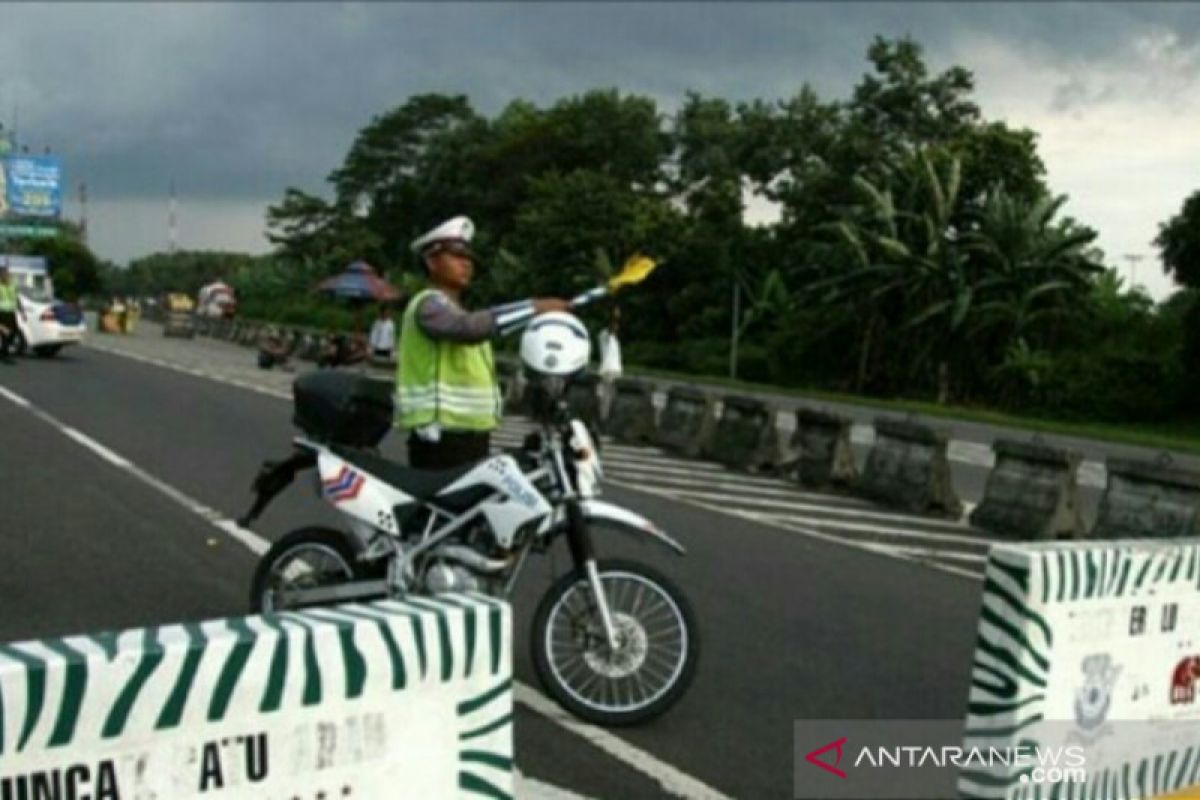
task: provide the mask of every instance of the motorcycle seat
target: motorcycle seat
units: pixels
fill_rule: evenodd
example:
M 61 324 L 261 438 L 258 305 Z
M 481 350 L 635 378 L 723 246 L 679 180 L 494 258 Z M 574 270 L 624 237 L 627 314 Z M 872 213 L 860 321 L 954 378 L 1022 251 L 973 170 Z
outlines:
M 487 486 L 471 487 L 440 496 L 441 490 L 472 470 L 477 464 L 472 464 L 448 470 L 424 470 L 411 468 L 366 451 L 347 448 L 333 448 L 334 453 L 349 463 L 362 469 L 369 474 L 410 495 L 420 503 L 430 502 L 449 511 L 462 511 L 474 505 L 493 492 Z

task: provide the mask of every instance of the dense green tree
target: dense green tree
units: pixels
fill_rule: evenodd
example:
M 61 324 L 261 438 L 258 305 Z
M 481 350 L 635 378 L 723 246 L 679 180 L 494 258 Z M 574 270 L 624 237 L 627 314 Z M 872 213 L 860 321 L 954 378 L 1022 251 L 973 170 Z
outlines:
M 542 105 L 518 98 L 490 118 L 476 112 L 464 96 L 418 95 L 371 120 L 330 175 L 327 197 L 292 188 L 267 214 L 276 258 L 242 265 L 235 274 L 247 297 L 271 314 L 275 298 L 298 296 L 316 279 L 359 257 L 415 280 L 409 240 L 445 217 L 467 213 L 477 222 L 477 248 L 483 256 L 471 303 L 481 304 L 533 293 L 569 294 L 599 279 L 633 251 L 645 251 L 666 263 L 648 282 L 619 297 L 630 361 L 707 373 L 729 372 L 732 339 L 740 340 L 738 375 L 786 383 L 1106 416 L 1134 413 L 1152 387 L 1155 413 L 1167 413 L 1189 353 L 1199 352 L 1200 307 L 1182 300 L 1158 310 L 1099 274 L 1104 257 L 1095 247 L 1096 232 L 1061 214 L 1064 200 L 1049 190 L 1035 132 L 987 118 L 974 97 L 974 76 L 961 66 L 932 70 L 915 40 L 876 38 L 867 51 L 867 69 L 846 99 L 825 99 L 806 84 L 788 99 L 739 102 L 692 93 L 668 119 L 651 98 L 600 89 Z M 1159 232 L 1165 265 L 1185 285 L 1200 281 L 1199 196 Z M 761 227 L 747 224 L 747 198 L 775 204 L 779 221 Z M 1123 368 L 1142 382 L 1137 392 L 1105 387 Z M 190 273 L 174 266 L 152 280 L 145 266 L 136 273 L 147 284 L 168 275 L 177 284 Z M 286 315 L 312 311 L 292 302 Z
M 1159 232 L 1154 243 L 1159 249 L 1165 272 L 1173 277 L 1178 283 L 1191 288 L 1200 288 L 1200 190 L 1186 199 L 1179 213 L 1160 225 Z

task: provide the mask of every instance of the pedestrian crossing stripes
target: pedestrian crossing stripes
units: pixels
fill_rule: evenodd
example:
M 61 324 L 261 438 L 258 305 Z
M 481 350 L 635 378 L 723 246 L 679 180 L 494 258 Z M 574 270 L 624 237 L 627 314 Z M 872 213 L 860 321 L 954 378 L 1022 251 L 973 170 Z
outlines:
M 916 562 L 944 572 L 974 579 L 983 578 L 987 552 L 994 540 L 962 521 L 923 517 L 890 509 L 858 498 L 810 491 L 780 478 L 731 472 L 720 464 L 682 458 L 655 446 L 638 447 L 603 439 L 601 454 L 605 483 L 666 498 L 818 540 L 850 546 L 890 557 Z M 509 417 L 491 437 L 497 449 L 521 446 L 526 435 L 538 427 L 527 419 Z

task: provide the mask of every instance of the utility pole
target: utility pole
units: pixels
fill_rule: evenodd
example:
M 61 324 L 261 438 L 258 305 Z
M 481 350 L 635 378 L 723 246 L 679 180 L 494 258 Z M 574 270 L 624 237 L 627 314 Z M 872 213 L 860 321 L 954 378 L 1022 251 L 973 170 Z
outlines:
M 168 224 L 168 252 L 172 254 L 176 253 L 177 241 L 177 210 L 176 203 L 175 184 L 172 177 L 170 184 L 169 193 Z
M 732 321 L 730 363 L 730 379 L 737 379 L 738 352 L 740 320 L 740 282 L 735 278 L 733 283 L 732 306 Z
M 87 199 L 87 186 L 85 182 L 80 182 L 78 189 L 78 194 L 80 206 L 80 234 L 82 242 L 86 245 L 88 238 Z
M 1130 265 L 1131 273 L 1131 290 L 1136 289 L 1138 285 L 1137 280 L 1137 274 L 1138 264 L 1144 259 L 1144 255 L 1131 253 L 1125 255 L 1124 258 Z

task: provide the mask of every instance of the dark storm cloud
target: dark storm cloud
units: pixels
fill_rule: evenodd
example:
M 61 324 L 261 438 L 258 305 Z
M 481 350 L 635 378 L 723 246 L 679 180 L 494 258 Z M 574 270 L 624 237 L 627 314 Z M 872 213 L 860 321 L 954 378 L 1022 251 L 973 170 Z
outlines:
M 1046 111 L 1069 111 L 1113 99 L 1110 88 L 1090 76 L 1091 67 L 1127 57 L 1135 41 L 1168 66 L 1194 67 L 1200 10 L 1188 5 L 979 3 L 851 4 L 730 3 L 482 3 L 477 4 L 337 3 L 14 4 L 6 7 L 0 34 L 0 119 L 11 122 L 13 104 L 19 101 L 23 138 L 37 147 L 47 142 L 63 155 L 72 181 L 86 180 L 96 193 L 115 198 L 160 197 L 173 177 L 182 197 L 270 201 L 291 184 L 322 191 L 324 177 L 339 164 L 355 134 L 370 119 L 420 92 L 466 93 L 479 111 L 493 115 L 515 97 L 544 103 L 594 87 L 612 87 L 651 96 L 669 111 L 691 90 L 732 99 L 782 99 L 810 82 L 826 97 L 845 97 L 866 69 L 865 51 L 874 35 L 913 37 L 925 45 L 931 67 L 973 66 L 964 42 L 997 43 L 1031 66 L 1029 74 L 1010 76 L 1012 81 L 1042 81 L 1057 87 Z M 1164 96 L 1190 88 L 1192 78 L 1172 77 L 1157 86 Z
M 27 139 L 50 142 L 71 158 L 72 172 L 120 196 L 160 192 L 173 173 L 184 191 L 207 196 L 265 196 L 290 183 L 318 183 L 340 160 L 354 133 L 373 116 L 422 91 L 464 92 L 488 114 L 518 96 L 545 102 L 596 86 L 613 86 L 654 96 L 669 107 L 691 89 L 738 99 L 787 97 L 807 81 L 829 94 L 845 94 L 865 69 L 864 52 L 873 35 L 911 35 L 926 44 L 932 58 L 966 31 L 1000 38 L 1068 61 L 1094 58 L 1114 51 L 1136 26 L 1152 20 L 1193 38 L 1198 15 L 1190 9 L 1091 5 L 854 4 L 834 5 L 671 3 L 651 6 L 616 4 L 268 4 L 10 6 L 1 40 L 0 114 L 19 100 Z M 1093 95 L 1068 86 L 1061 93 L 1064 105 Z

